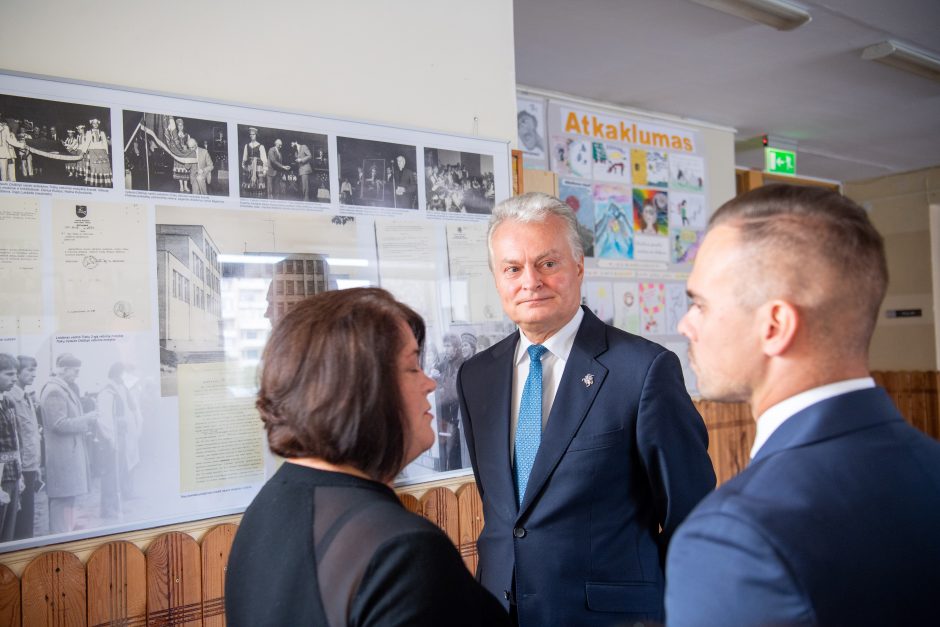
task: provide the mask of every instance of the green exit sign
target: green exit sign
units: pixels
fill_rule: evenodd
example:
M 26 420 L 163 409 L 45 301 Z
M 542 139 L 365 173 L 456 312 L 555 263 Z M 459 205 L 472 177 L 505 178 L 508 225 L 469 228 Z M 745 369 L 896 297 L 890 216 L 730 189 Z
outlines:
M 765 171 L 769 173 L 791 175 L 796 175 L 796 152 L 792 151 L 769 147 L 765 147 L 765 162 L 766 164 Z

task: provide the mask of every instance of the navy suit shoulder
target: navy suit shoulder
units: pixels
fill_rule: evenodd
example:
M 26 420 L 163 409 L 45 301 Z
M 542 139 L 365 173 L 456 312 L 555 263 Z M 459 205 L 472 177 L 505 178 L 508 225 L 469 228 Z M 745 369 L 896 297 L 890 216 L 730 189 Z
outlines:
M 940 445 L 904 422 L 882 389 L 853 392 L 817 404 L 791 417 L 767 441 L 749 467 L 702 501 L 679 529 L 668 558 L 667 619 L 674 625 L 741 624 L 923 624 L 936 620 L 937 612 L 931 591 L 940 588 L 940 535 Z

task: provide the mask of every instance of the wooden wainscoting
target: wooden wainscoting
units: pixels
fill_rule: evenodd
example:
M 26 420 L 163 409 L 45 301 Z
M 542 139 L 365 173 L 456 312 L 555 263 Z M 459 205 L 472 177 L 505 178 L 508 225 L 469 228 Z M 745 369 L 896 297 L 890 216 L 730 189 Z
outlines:
M 75 627 L 179 625 L 213 627 L 224 627 L 224 582 L 227 560 L 237 526 L 237 517 L 226 517 L 221 525 L 206 521 L 164 530 L 151 530 L 152 536 L 143 540 L 142 532 L 63 545 L 64 550 L 33 550 L 0 556 L 0 625 L 15 627 Z M 475 570 L 477 563 L 476 540 L 484 523 L 479 493 L 470 476 L 400 489 L 398 495 L 405 507 L 437 524 L 455 544 L 469 570 Z M 746 467 L 756 427 L 747 405 L 696 401 L 709 433 L 709 451 L 720 485 Z M 874 372 L 875 381 L 886 388 L 903 415 L 913 426 L 940 440 L 940 372 Z M 20 577 L 9 566 L 23 564 L 23 555 L 28 557 Z

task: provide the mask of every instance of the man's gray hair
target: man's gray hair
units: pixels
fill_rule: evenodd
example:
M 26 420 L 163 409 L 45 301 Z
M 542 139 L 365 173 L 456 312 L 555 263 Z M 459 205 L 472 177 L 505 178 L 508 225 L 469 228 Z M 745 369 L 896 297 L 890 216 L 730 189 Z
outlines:
M 518 196 L 510 197 L 497 205 L 492 212 L 488 227 L 487 238 L 490 268 L 493 260 L 492 243 L 493 233 L 499 225 L 506 221 L 512 221 L 520 223 L 541 223 L 545 221 L 551 216 L 557 216 L 564 221 L 567 236 L 573 257 L 578 260 L 584 259 L 584 251 L 579 232 L 579 225 L 576 216 L 571 208 L 564 202 L 558 198 L 541 192 L 531 192 Z

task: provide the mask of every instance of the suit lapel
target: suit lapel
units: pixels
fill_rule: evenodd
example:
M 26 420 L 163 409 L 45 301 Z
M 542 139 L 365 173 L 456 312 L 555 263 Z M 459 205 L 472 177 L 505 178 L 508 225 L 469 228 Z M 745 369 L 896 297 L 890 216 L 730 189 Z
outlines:
M 515 509 L 516 503 L 514 477 L 512 469 L 512 453 L 510 443 L 510 423 L 512 396 L 513 358 L 519 335 L 517 331 L 495 345 L 488 352 L 491 361 L 481 365 L 486 375 L 485 389 L 487 393 L 480 401 L 479 409 L 474 410 L 473 433 L 477 450 L 491 452 L 479 458 L 481 464 L 491 463 L 497 466 L 491 476 L 496 479 L 488 485 L 488 498 L 502 506 Z
M 608 370 L 594 358 L 607 350 L 605 325 L 592 313 L 585 308 L 584 318 L 578 331 L 563 373 L 529 478 L 525 496 L 519 514 L 523 513 L 532 503 L 563 456 L 570 442 L 579 429 L 606 377 Z M 589 385 L 584 382 L 586 375 L 592 375 L 593 380 Z

